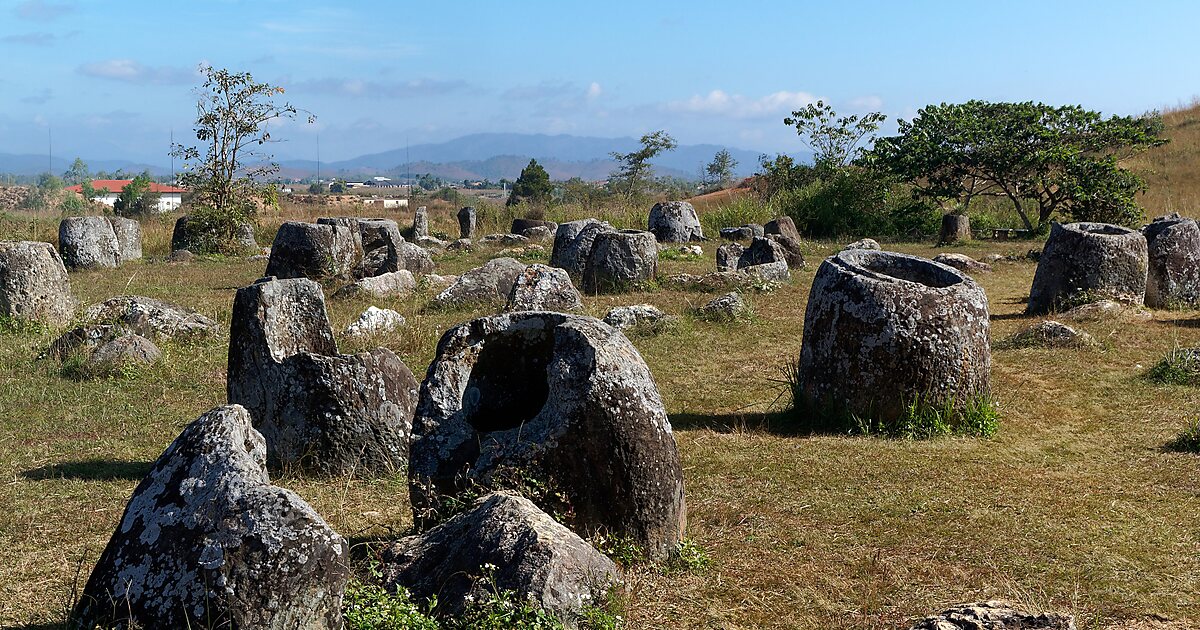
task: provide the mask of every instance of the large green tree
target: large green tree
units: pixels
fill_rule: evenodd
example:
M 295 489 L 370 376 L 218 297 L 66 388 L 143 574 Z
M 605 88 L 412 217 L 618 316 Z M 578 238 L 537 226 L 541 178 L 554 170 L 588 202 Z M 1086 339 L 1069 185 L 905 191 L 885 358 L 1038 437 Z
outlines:
M 505 205 L 511 206 L 523 202 L 539 204 L 550 200 L 553 190 L 548 172 L 532 158 L 513 184 L 511 193 Z
M 1044 226 L 1057 211 L 1077 220 L 1133 224 L 1141 220 L 1143 213 L 1133 197 L 1146 186 L 1141 178 L 1120 166 L 1121 161 L 1143 150 L 1166 143 L 1159 115 L 1105 117 L 1079 106 L 1054 107 L 1040 103 L 996 103 L 974 100 L 965 103 L 933 105 L 921 109 L 912 121 L 900 120 L 897 135 L 878 140 L 864 161 L 911 183 L 918 195 L 937 200 L 957 200 L 966 208 L 974 197 L 1001 197 L 1010 201 L 1027 229 Z
M 677 148 L 677 143 L 665 130 L 659 130 L 642 136 L 640 141 L 642 146 L 639 150 L 627 153 L 614 152 L 610 154 L 618 163 L 618 169 L 610 175 L 610 186 L 629 201 L 646 193 L 653 179 L 650 160 L 662 153 Z
M 114 212 L 120 216 L 133 217 L 150 215 L 156 212 L 160 196 L 159 194 L 150 192 L 153 180 L 148 172 L 144 172 L 131 180 L 130 184 L 125 186 L 114 203 Z

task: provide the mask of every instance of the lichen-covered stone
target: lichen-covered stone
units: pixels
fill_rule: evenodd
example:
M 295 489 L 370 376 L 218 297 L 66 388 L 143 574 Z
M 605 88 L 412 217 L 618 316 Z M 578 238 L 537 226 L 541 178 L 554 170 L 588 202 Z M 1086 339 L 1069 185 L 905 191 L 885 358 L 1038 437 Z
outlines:
M 850 250 L 864 250 L 881 251 L 881 246 L 876 240 L 869 238 L 864 238 L 846 245 L 843 249 L 843 251 Z
M 76 216 L 63 218 L 59 226 L 59 244 L 62 254 L 62 260 L 68 269 L 76 270 L 102 268 L 116 268 L 121 263 L 121 248 L 111 223 L 103 216 Z
M 1057 613 L 1030 613 L 1004 601 L 987 601 L 985 602 L 957 605 L 937 615 L 927 617 L 911 627 L 910 630 L 1077 630 L 1073 616 Z
M 1045 320 L 1028 327 L 1014 334 L 1005 341 L 1004 345 L 1012 348 L 1035 347 L 1062 348 L 1081 348 L 1090 346 L 1094 344 L 1093 338 L 1085 332 L 1079 331 L 1058 321 Z
M 847 250 L 826 259 L 816 272 L 807 306 L 799 366 L 800 402 L 818 410 L 853 413 L 863 418 L 891 421 L 901 417 L 904 407 L 918 399 L 933 406 L 948 402 L 961 406 L 989 393 L 991 359 L 988 302 L 983 289 L 961 271 L 925 259 L 903 254 L 865 250 Z
M 529 239 L 524 236 L 516 234 L 488 234 L 477 240 L 480 244 L 506 246 L 521 246 L 529 244 Z
M 544 243 L 553 239 L 555 233 L 550 227 L 544 226 L 534 226 L 519 233 L 526 238 L 531 243 Z
M 933 258 L 934 261 L 954 268 L 966 272 L 978 272 L 987 273 L 992 271 L 992 267 L 985 263 L 976 260 L 964 254 L 958 253 L 940 253 Z
M 787 256 L 782 245 L 770 239 L 763 237 L 757 237 L 752 240 L 751 245 L 744 250 L 737 263 L 737 268 L 741 268 L 770 263 L 782 262 L 787 263 Z
M 806 267 L 806 263 L 803 252 L 801 241 L 785 235 L 775 234 L 767 234 L 766 238 L 779 246 L 782 250 L 789 269 L 802 269 Z
M 89 355 L 99 346 L 125 333 L 123 327 L 110 324 L 87 324 L 70 330 L 57 338 L 39 355 L 39 359 L 52 358 L 59 360 L 64 360 L 73 354 Z
M 434 297 L 434 303 L 442 307 L 453 308 L 482 305 L 503 305 L 507 300 L 518 277 L 524 272 L 526 265 L 515 259 L 506 257 L 493 259 L 481 266 L 459 276 L 452 285 Z
M 610 309 L 602 321 L 618 330 L 626 330 L 638 327 L 654 328 L 659 326 L 673 318 L 651 304 L 641 304 L 637 305 L 620 306 Z
M 765 235 L 779 235 L 791 240 L 798 242 L 802 241 L 801 236 L 792 218 L 787 216 L 783 216 L 772 220 L 764 224 L 763 228 Z
M 475 208 L 467 206 L 460 209 L 457 214 L 460 231 L 460 239 L 472 239 L 476 237 L 477 217 Z
M 417 522 L 427 527 L 443 517 L 446 499 L 479 486 L 495 488 L 528 486 L 531 479 L 543 490 L 531 499 L 547 512 L 566 511 L 564 524 L 584 536 L 599 531 L 636 542 L 654 558 L 663 558 L 683 536 L 686 517 L 682 472 L 677 446 L 656 385 L 639 353 L 623 334 L 591 317 L 544 312 L 521 312 L 485 317 L 461 324 L 443 335 L 421 391 L 409 464 L 410 490 Z
M 428 252 L 422 248 L 404 239 L 396 222 L 391 219 L 347 217 L 324 217 L 317 220 L 319 224 L 339 225 L 349 228 L 354 236 L 361 258 L 353 272 L 355 278 L 366 278 L 402 270 L 415 274 L 432 273 L 434 264 Z
M 745 267 L 729 271 L 720 271 L 699 275 L 683 273 L 669 276 L 663 282 L 667 286 L 681 290 L 709 292 L 726 291 L 790 281 L 790 273 L 786 262 L 780 261 Z
M 50 243 L 27 241 L 0 241 L 0 316 L 39 322 L 53 326 L 65 325 L 73 318 L 76 302 L 72 296 L 67 271 L 58 253 Z
M 349 576 L 349 546 L 307 503 L 290 491 L 272 485 L 264 465 L 264 440 L 253 428 L 245 409 L 233 405 L 216 408 L 190 423 L 158 459 L 135 490 L 114 533 L 87 582 L 71 615 L 70 628 L 115 627 L 165 628 L 208 627 L 279 629 L 342 627 L 342 599 Z
M 211 319 L 189 309 L 152 298 L 140 296 L 117 296 L 91 306 L 85 311 L 84 319 L 93 324 L 115 323 L 130 331 L 143 336 L 159 340 L 166 339 L 185 340 L 205 338 L 215 333 L 219 325 Z
M 585 219 L 560 224 L 556 232 L 549 265 L 565 269 L 574 278 L 581 278 L 592 251 L 596 237 L 602 232 L 613 231 L 612 225 L 593 219 Z
M 120 263 L 142 259 L 142 232 L 140 224 L 137 220 L 123 217 L 106 217 L 112 228 L 117 240 Z
M 387 475 L 403 467 L 406 458 L 418 383 L 408 368 L 394 353 L 384 347 L 354 355 L 339 355 L 329 323 L 320 286 L 308 279 L 279 280 L 268 277 L 238 291 L 235 298 L 231 326 L 227 387 L 228 401 L 246 406 L 267 443 L 268 460 L 274 467 L 291 467 L 318 475 Z
M 744 226 L 720 228 L 719 233 L 722 239 L 733 241 L 746 240 L 751 240 L 756 236 L 754 231 L 749 225 Z
M 654 233 L 632 230 L 606 231 L 597 234 L 583 273 L 583 290 L 591 294 L 627 291 L 657 277 L 658 248 Z
M 603 598 L 609 588 L 619 580 L 619 571 L 613 562 L 569 529 L 560 524 L 527 499 L 509 494 L 491 493 L 479 499 L 465 512 L 421 535 L 406 537 L 384 548 L 380 558 L 384 583 L 392 590 L 402 587 L 418 600 L 437 596 L 438 612 L 451 615 L 460 614 L 473 601 L 485 601 L 499 591 L 511 591 L 518 600 L 529 600 L 557 616 L 569 627 L 574 627 L 578 614 L 583 607 Z
M 419 239 L 430 236 L 429 225 L 429 219 L 426 206 L 419 206 L 414 214 L 414 219 L 412 229 L 412 238 L 419 243 Z
M 416 281 L 413 274 L 407 270 L 402 270 L 361 279 L 338 290 L 332 297 L 336 299 L 343 299 L 364 296 L 376 298 L 389 298 L 406 296 L 412 293 L 416 288 Z
M 158 347 L 150 340 L 136 334 L 125 334 L 108 341 L 98 346 L 83 363 L 81 373 L 91 377 L 101 376 L 118 372 L 127 366 L 147 366 L 156 363 L 162 355 Z
M 703 234 L 702 227 L 695 209 L 690 203 L 681 201 L 659 202 L 651 208 L 648 218 L 648 231 L 652 233 L 659 242 L 676 243 L 683 243 L 703 240 Z
M 1200 228 L 1195 220 L 1174 215 L 1159 218 L 1142 229 L 1148 248 L 1148 272 L 1144 304 L 1154 308 L 1193 307 L 1200 303 Z
M 751 309 L 739 293 L 730 292 L 711 300 L 696 310 L 696 315 L 701 319 L 716 322 L 730 322 L 747 318 L 751 315 Z
M 345 333 L 350 336 L 370 336 L 394 331 L 404 326 L 406 322 L 405 318 L 397 311 L 390 309 L 382 309 L 370 305 L 359 317 L 356 321 L 348 326 Z
M 720 245 L 716 251 L 716 270 L 720 272 L 737 270 L 738 262 L 746 249 L 740 244 L 731 242 Z
M 321 279 L 331 277 L 348 279 L 354 277 L 354 272 L 361 259 L 361 237 L 351 229 L 342 225 L 335 225 L 290 221 L 282 224 L 276 233 L 266 271 L 266 276 L 274 276 L 282 279 L 297 278 Z
M 1026 313 L 1041 314 L 1101 299 L 1112 299 L 1138 305 L 1143 303 L 1147 284 L 1148 264 L 1147 242 L 1141 233 L 1120 226 L 1100 223 L 1052 223 L 1050 234 L 1039 259 L 1031 288 Z
M 525 268 L 514 283 L 505 308 L 506 311 L 545 311 L 568 312 L 583 310 L 582 297 L 571 281 L 565 270 L 540 264 L 533 264 Z
M 524 235 L 526 231 L 535 228 L 546 228 L 552 235 L 559 225 L 554 222 L 550 221 L 521 218 L 517 218 L 512 221 L 510 232 L 516 235 Z

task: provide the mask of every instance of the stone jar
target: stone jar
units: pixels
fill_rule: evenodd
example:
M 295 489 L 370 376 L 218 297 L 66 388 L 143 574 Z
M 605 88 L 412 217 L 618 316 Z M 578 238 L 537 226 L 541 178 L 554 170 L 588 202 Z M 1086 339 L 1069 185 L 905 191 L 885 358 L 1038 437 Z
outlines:
M 1200 300 L 1200 228 L 1195 220 L 1176 216 L 1158 218 L 1142 229 L 1148 248 L 1148 272 L 1145 299 L 1145 305 L 1155 308 L 1194 307 Z
M 989 316 L 987 297 L 981 287 L 961 271 L 926 259 L 898 253 L 867 250 L 846 250 L 826 259 L 816 271 L 806 311 L 798 377 L 801 392 L 796 403 L 820 413 L 849 413 L 886 422 L 900 417 L 906 405 L 918 398 L 935 406 L 951 400 L 957 406 L 989 393 L 990 363 Z
M 1057 310 L 1065 310 L 1082 303 L 1108 299 L 1139 305 L 1143 303 L 1146 290 L 1148 270 L 1148 250 L 1146 238 L 1137 231 L 1111 224 L 1082 222 L 1066 224 L 1052 223 L 1049 237 L 1040 257 L 1031 288 L 1026 313 L 1041 314 Z

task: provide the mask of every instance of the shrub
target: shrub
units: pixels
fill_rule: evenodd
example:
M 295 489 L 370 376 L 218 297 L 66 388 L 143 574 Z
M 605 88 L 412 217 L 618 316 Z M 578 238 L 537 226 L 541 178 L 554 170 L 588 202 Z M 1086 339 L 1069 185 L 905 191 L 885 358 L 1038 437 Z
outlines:
M 1160 384 L 1181 385 L 1191 385 L 1200 384 L 1200 350 L 1193 348 L 1183 348 L 1175 347 L 1170 351 L 1157 363 L 1148 370 L 1145 376 L 1149 381 Z
M 779 191 L 772 200 L 779 210 L 793 219 L 801 233 L 818 238 L 860 238 L 866 236 L 901 236 L 911 238 L 921 238 L 935 235 L 940 227 L 941 210 L 925 202 L 914 198 L 906 187 L 869 169 L 854 167 L 825 171 L 822 177 L 812 180 L 802 187 Z
M 438 630 L 439 626 L 434 618 L 424 612 L 421 607 L 412 601 L 407 591 L 402 588 L 394 595 L 379 586 L 352 580 L 347 587 L 343 604 L 343 613 L 346 630 Z

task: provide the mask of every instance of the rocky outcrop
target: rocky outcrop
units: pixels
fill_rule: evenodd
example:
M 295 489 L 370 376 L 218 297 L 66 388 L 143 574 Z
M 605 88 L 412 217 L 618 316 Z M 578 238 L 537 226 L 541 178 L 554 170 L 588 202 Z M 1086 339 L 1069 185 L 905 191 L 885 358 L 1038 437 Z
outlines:
M 658 202 L 651 208 L 648 218 L 648 231 L 652 233 L 658 242 L 673 243 L 683 243 L 703 240 L 702 227 L 695 209 L 690 203 L 681 201 Z
M 474 239 L 476 235 L 477 219 L 476 208 L 467 206 L 460 209 L 457 214 L 460 232 L 460 239 Z
M 516 279 L 507 300 L 505 311 L 545 311 L 568 312 L 583 310 L 582 297 L 571 281 L 565 270 L 540 264 L 534 264 L 526 267 Z
M 101 268 L 115 268 L 121 264 L 121 248 L 111 223 L 103 216 L 77 216 L 64 218 L 59 224 L 59 244 L 62 254 L 62 260 L 68 269 L 77 270 Z
M 713 322 L 731 322 L 749 318 L 752 310 L 739 293 L 730 292 L 711 300 L 696 310 L 696 316 L 701 319 Z
M 1032 613 L 1024 611 L 1009 603 L 1000 601 L 988 601 L 984 602 L 957 605 L 937 615 L 928 617 L 912 626 L 909 630 L 1077 630 L 1073 616 L 1056 613 Z
M 268 461 L 275 467 L 287 467 L 318 475 L 386 475 L 404 467 L 418 383 L 408 368 L 394 353 L 384 348 L 352 355 L 339 354 L 328 319 L 320 286 L 308 279 L 279 280 L 266 278 L 238 291 L 234 301 L 229 350 L 227 390 L 229 402 L 245 405 L 266 440 Z
M 1159 218 L 1142 229 L 1148 248 L 1148 272 L 1144 304 L 1153 308 L 1194 307 L 1200 304 L 1200 228 L 1195 220 L 1173 215 Z
M 962 406 L 990 393 L 990 350 L 988 301 L 982 288 L 966 275 L 950 267 L 911 255 L 865 250 L 847 250 L 826 259 L 815 273 L 806 311 L 798 372 L 799 390 L 798 403 L 827 413 L 852 413 L 862 418 L 890 422 L 902 416 L 905 406 L 919 399 L 925 404 L 938 405 L 947 402 Z
M 360 261 L 352 271 L 355 278 L 365 278 L 403 270 L 415 274 L 427 274 L 433 271 L 434 265 L 429 253 L 419 246 L 405 241 L 396 222 L 388 219 L 347 217 L 325 217 L 316 219 L 319 224 L 339 225 L 350 229 L 359 250 Z
M 489 305 L 499 306 L 506 303 L 517 279 L 526 270 L 526 265 L 512 258 L 497 258 L 489 261 L 482 266 L 460 275 L 451 286 L 445 289 L 434 298 L 434 304 L 448 308 L 460 308 L 468 306 Z
M 342 225 L 335 225 L 290 221 L 282 224 L 275 236 L 265 274 L 283 279 L 298 278 L 320 279 L 328 277 L 350 279 L 361 260 L 361 237 L 349 228 Z
M 124 334 L 99 345 L 84 362 L 80 371 L 83 376 L 91 378 L 104 376 L 120 372 L 127 367 L 147 366 L 156 363 L 162 355 L 158 347 L 150 340 L 135 334 Z
M 1148 269 L 1147 241 L 1141 233 L 1119 226 L 1100 223 L 1078 223 L 1064 224 L 1052 223 L 1050 235 L 1039 259 L 1031 288 L 1026 313 L 1037 314 L 1066 309 L 1079 304 L 1106 298 L 1139 305 L 1144 301 Z
M 557 522 L 527 499 L 508 494 L 492 493 L 477 500 L 463 513 L 421 535 L 405 537 L 383 549 L 381 560 L 384 583 L 393 591 L 402 586 L 417 600 L 437 597 L 439 612 L 452 615 L 459 614 L 473 601 L 485 601 L 497 592 L 511 591 L 518 600 L 532 602 L 556 615 L 569 627 L 575 627 L 576 618 L 583 606 L 603 598 L 609 588 L 619 580 L 619 571 L 612 561 L 570 530 Z
M 593 248 L 595 240 L 600 233 L 614 230 L 610 224 L 593 219 L 585 219 L 560 224 L 556 232 L 549 265 L 565 269 L 573 278 L 581 278 Z
M 206 627 L 282 629 L 342 627 L 342 598 L 349 576 L 349 546 L 307 503 L 290 491 L 272 485 L 264 465 L 264 440 L 251 426 L 249 413 L 237 405 L 216 408 L 189 424 L 158 459 L 135 490 L 114 533 L 87 582 L 67 624 L 72 628 L 115 627 L 167 628 Z
M 686 517 L 682 472 L 675 440 L 654 380 L 637 350 L 620 332 L 591 317 L 544 312 L 521 312 L 481 318 L 457 326 L 443 335 L 422 387 L 409 463 L 410 489 L 416 521 L 426 527 L 444 518 L 453 497 L 481 486 L 494 489 L 517 487 L 531 492 L 531 499 L 547 512 L 564 514 L 564 523 L 582 536 L 601 531 L 636 542 L 653 558 L 663 558 L 683 536 Z
M 656 280 L 658 254 L 657 243 L 654 233 L 632 230 L 601 232 L 596 236 L 583 273 L 583 290 L 590 294 L 628 291 L 646 282 Z
M 133 333 L 154 339 L 191 340 L 209 337 L 218 330 L 218 324 L 211 319 L 189 309 L 152 298 L 140 296 L 117 296 L 89 307 L 84 314 L 85 321 L 94 324 L 116 324 Z
M 10 317 L 15 319 L 40 322 L 52 326 L 61 326 L 70 322 L 74 315 L 76 303 L 72 296 L 70 284 L 65 266 L 58 253 L 50 243 L 27 241 L 0 241 L 0 316 Z

